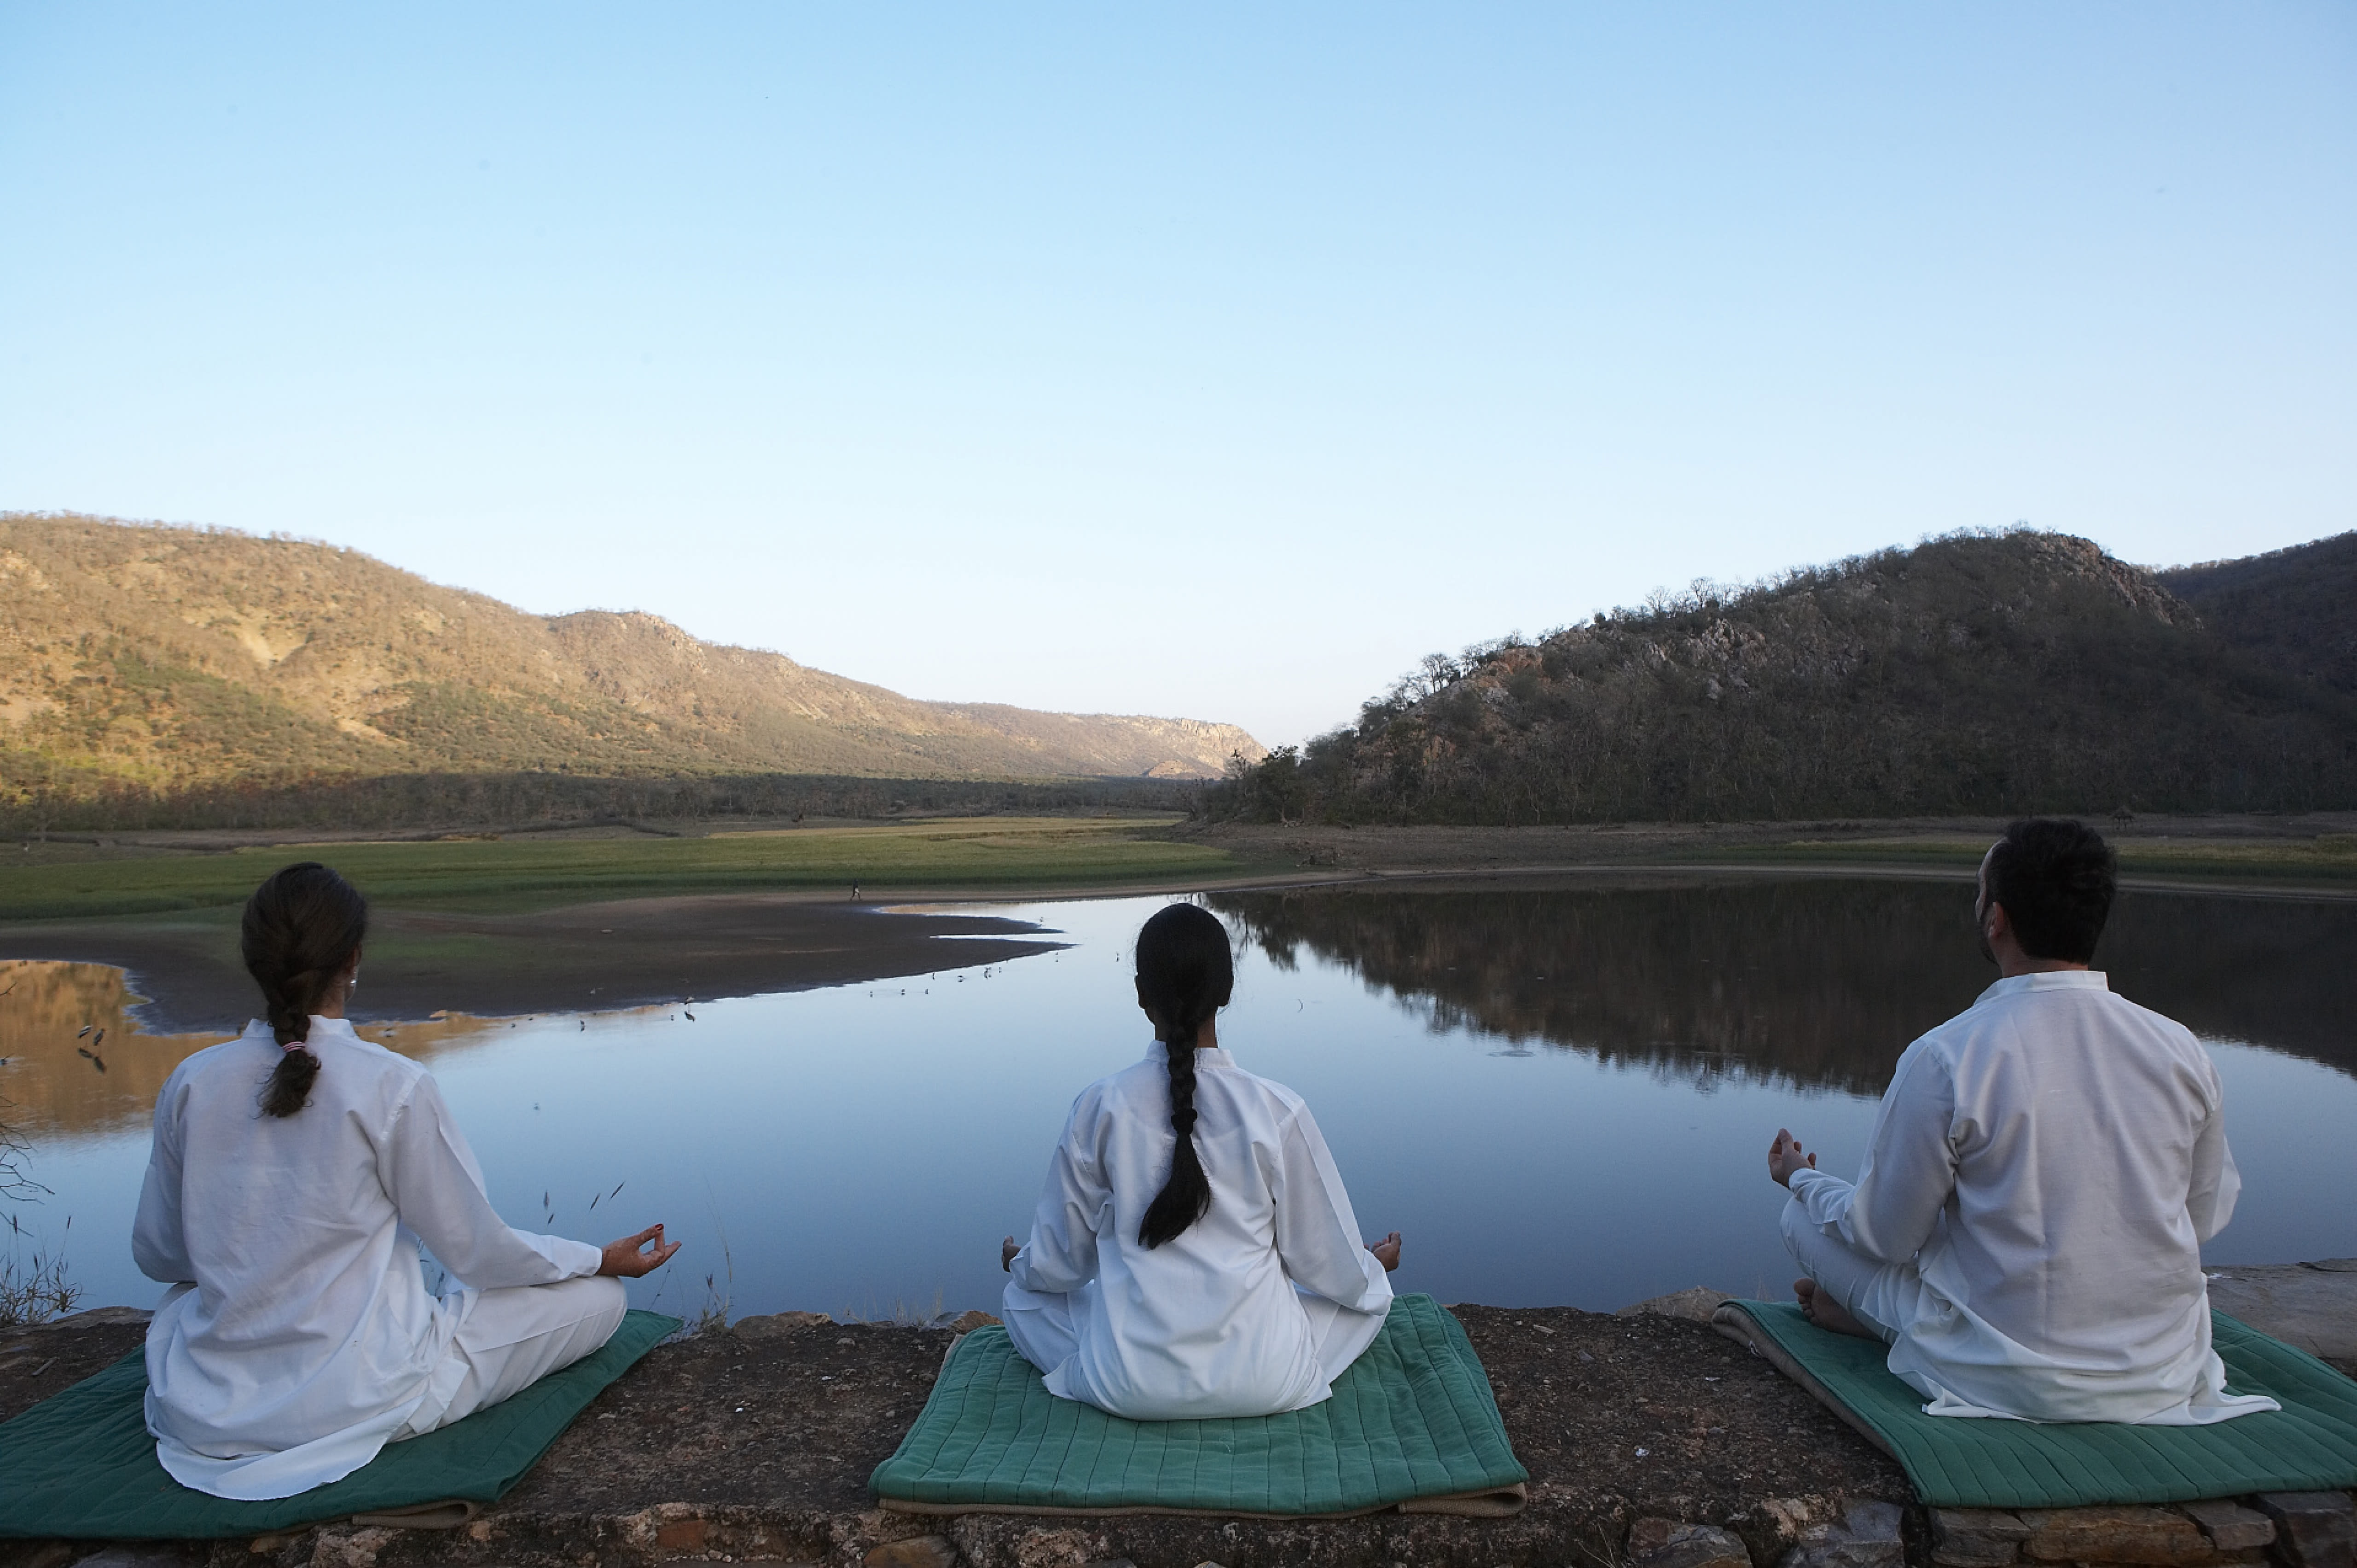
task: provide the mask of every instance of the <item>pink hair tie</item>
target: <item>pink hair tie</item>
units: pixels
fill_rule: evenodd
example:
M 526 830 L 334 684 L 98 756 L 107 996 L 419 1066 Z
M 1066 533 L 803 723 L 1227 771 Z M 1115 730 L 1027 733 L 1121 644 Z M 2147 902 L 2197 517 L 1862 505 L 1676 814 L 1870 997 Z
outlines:
M 281 1047 L 283 1052 L 290 1054 L 303 1050 L 307 1047 L 307 1041 L 298 1039 L 294 1041 L 282 1043 Z

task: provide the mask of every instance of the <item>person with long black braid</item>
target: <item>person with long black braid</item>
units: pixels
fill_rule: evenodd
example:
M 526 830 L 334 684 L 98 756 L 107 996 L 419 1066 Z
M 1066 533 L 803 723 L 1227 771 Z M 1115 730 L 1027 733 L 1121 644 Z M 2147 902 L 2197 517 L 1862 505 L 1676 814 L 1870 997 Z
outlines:
M 1226 929 L 1206 909 L 1187 902 L 1163 908 L 1141 929 L 1133 957 L 1137 999 L 1157 1036 L 1145 1060 L 1089 1086 L 1073 1104 L 1026 1244 L 1005 1238 L 1005 1323 L 1017 1351 L 1042 1372 L 1050 1393 L 1136 1420 L 1261 1416 L 1308 1407 L 1330 1397 L 1332 1381 L 1375 1339 L 1393 1300 L 1387 1273 L 1399 1263 L 1399 1234 L 1365 1246 L 1333 1158 L 1307 1106 L 1291 1090 L 1243 1070 L 1219 1044 L 1216 1016 L 1233 991 L 1232 958 Z
M 170 1286 L 148 1327 L 146 1419 L 163 1468 L 185 1486 L 220 1497 L 253 1500 L 285 1498 L 350 1475 L 391 1443 L 429 1432 L 503 1400 L 604 1346 L 626 1312 L 621 1279 L 649 1273 L 676 1252 L 657 1226 L 605 1246 L 511 1230 L 491 1208 L 475 1159 L 424 1066 L 361 1038 L 344 1017 L 367 934 L 367 901 L 330 867 L 302 862 L 268 877 L 244 908 L 240 945 L 266 1011 L 238 1037 L 188 1057 L 157 1094 L 151 1158 L 133 1232 L 134 1261 L 150 1277 Z M 428 1294 L 418 1247 L 421 1240 L 460 1288 Z

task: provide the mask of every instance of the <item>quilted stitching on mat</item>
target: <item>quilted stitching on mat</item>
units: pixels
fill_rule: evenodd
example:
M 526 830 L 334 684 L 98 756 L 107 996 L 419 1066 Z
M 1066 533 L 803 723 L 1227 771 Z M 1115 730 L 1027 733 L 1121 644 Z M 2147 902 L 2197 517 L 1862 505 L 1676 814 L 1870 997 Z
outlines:
M 386 1447 L 374 1461 L 340 1481 L 287 1498 L 258 1503 L 219 1498 L 181 1487 L 161 1468 L 144 1423 L 145 1365 L 139 1351 L 0 1425 L 0 1538 L 197 1539 L 254 1535 L 314 1522 L 449 1499 L 493 1502 L 515 1485 L 587 1403 L 681 1324 L 678 1318 L 631 1310 L 608 1343 L 594 1355 L 536 1383 L 517 1396 L 437 1432 Z
M 1458 1322 L 1426 1294 L 1396 1297 L 1383 1331 L 1321 1405 L 1269 1418 L 1134 1423 L 1048 1393 L 1040 1375 L 1016 1353 L 1003 1328 L 977 1329 L 958 1345 L 921 1413 L 894 1455 L 876 1470 L 871 1484 L 881 1498 L 912 1502 L 1094 1509 L 1158 1508 L 1227 1513 L 1340 1513 L 1521 1484 L 1528 1475 L 1514 1458 L 1486 1375 Z
M 2213 1343 L 2224 1361 L 2233 1392 L 2269 1394 L 2285 1408 L 2204 1427 L 2168 1427 L 2103 1423 L 2039 1424 L 2002 1420 L 1932 1417 L 1921 1413 L 1921 1397 L 1888 1371 L 1881 1345 L 1817 1329 L 1792 1304 L 1727 1303 L 1741 1311 L 1884 1439 L 1904 1466 L 1923 1501 L 1940 1507 L 2067 1507 L 2110 1503 L 2158 1503 L 2279 1490 L 2335 1489 L 2357 1486 L 2357 1384 L 2306 1353 L 2213 1311 Z

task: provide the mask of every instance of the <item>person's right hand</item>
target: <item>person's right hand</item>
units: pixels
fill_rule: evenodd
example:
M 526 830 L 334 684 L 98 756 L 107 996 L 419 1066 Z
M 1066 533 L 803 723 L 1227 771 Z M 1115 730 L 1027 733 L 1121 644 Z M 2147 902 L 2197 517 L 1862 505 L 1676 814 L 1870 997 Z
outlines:
M 1401 1234 L 1396 1230 L 1388 1234 L 1383 1241 L 1368 1245 L 1367 1250 L 1372 1253 L 1388 1272 L 1395 1271 L 1399 1265 L 1401 1251 Z
M 1786 1130 L 1780 1128 L 1769 1155 L 1769 1173 L 1779 1185 L 1789 1187 L 1790 1176 L 1802 1169 L 1816 1169 L 1816 1157 L 1813 1153 L 1803 1155 L 1800 1142 Z
M 669 1262 L 680 1248 L 680 1243 L 665 1244 L 662 1240 L 663 1225 L 659 1223 L 634 1235 L 613 1241 L 604 1247 L 598 1274 L 602 1276 L 630 1278 L 643 1276 Z M 651 1251 L 641 1251 L 650 1241 L 653 1244 Z

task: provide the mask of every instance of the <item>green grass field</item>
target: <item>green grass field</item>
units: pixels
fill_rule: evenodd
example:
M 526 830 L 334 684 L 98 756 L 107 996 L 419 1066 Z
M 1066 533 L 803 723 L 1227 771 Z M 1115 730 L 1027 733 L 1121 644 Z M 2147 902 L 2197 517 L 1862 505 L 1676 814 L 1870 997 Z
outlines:
M 321 859 L 339 868 L 382 907 L 505 914 L 604 899 L 716 892 L 809 889 L 991 891 L 1221 880 L 1289 871 L 1291 859 L 1261 862 L 1166 835 L 1172 820 L 996 817 L 804 828 L 780 832 L 669 838 L 471 839 L 268 846 L 231 852 L 105 854 L 18 861 L 0 849 L 0 922 L 176 915 L 233 909 L 273 868 L 300 859 Z M 2127 875 L 2320 886 L 2357 886 L 2357 834 L 2252 841 L 2121 839 L 2120 867 Z M 1783 864 L 1913 865 L 1970 871 L 1986 846 L 1979 838 L 1938 835 L 1879 840 L 1801 840 L 1678 849 L 1663 861 L 1735 860 Z
M 236 905 L 274 868 L 313 858 L 330 863 L 385 907 L 511 913 L 602 899 L 697 893 L 832 888 L 1022 889 L 1234 876 L 1254 869 L 1224 851 L 1169 840 L 1160 833 L 1166 822 L 1141 820 L 988 818 L 672 838 L 345 843 L 11 865 L 0 857 L 0 920 L 64 919 L 194 911 Z

